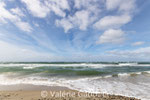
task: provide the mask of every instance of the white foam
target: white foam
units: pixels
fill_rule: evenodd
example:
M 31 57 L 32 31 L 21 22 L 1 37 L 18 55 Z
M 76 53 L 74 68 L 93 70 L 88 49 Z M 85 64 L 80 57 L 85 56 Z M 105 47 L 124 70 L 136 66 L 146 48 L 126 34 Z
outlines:
M 49 67 L 55 67 L 53 66 L 58 67 L 87 67 L 96 68 L 111 67 L 119 67 L 134 66 L 145 67 L 149 67 L 150 65 L 150 64 L 144 64 L 130 63 L 126 63 L 112 64 L 98 64 L 86 63 L 82 63 L 80 64 L 0 64 L 0 67 L 22 67 L 20 66 L 25 67 L 44 67 L 42 66 Z
M 118 78 L 112 79 L 108 79 L 108 81 L 106 77 L 106 79 L 101 77 L 81 78 L 75 79 L 62 78 L 54 77 L 49 78 L 43 77 L 34 76 L 34 77 L 29 76 L 22 78 L 17 77 L 15 78 L 8 78 L 5 74 L 1 74 L 0 77 L 0 81 L 1 79 L 0 85 L 7 85 L 24 84 L 42 85 L 51 86 L 62 86 L 67 87 L 71 89 L 77 90 L 83 92 L 100 93 L 114 94 L 118 95 L 122 95 L 126 96 L 139 98 L 143 100 L 149 100 L 150 98 L 150 94 L 149 96 L 150 90 L 150 86 L 149 82 L 142 83 L 142 81 L 141 80 L 137 78 L 134 80 L 136 82 L 124 81 L 123 82 L 124 78 L 120 78 L 123 80 L 121 80 Z M 146 76 L 145 80 L 147 78 Z
M 130 76 L 130 74 L 128 73 L 119 73 L 118 76 L 122 77 L 126 76 Z
M 133 66 L 138 65 L 138 63 L 119 63 L 120 66 Z
M 50 66 L 61 67 L 82 67 L 80 66 L 84 67 L 88 67 L 86 66 L 91 67 L 99 67 L 110 66 L 114 66 L 110 64 L 89 64 L 83 63 L 81 64 L 0 64 L 1 67 L 15 67 L 13 66 L 17 67 L 21 66 L 32 67 L 37 67 L 48 66 L 52 67 Z
M 150 74 L 150 71 L 143 71 L 145 72 Z
M 34 69 L 36 67 L 23 67 L 23 69 Z
M 128 77 L 132 75 L 132 74 L 139 75 L 140 75 L 144 72 L 148 73 L 149 75 L 150 73 L 150 71 L 144 71 L 142 72 L 137 72 L 125 73 L 119 73 L 118 76 L 121 77 L 127 76 Z
M 107 75 L 107 76 L 102 77 L 104 78 L 109 78 L 113 76 L 111 75 Z

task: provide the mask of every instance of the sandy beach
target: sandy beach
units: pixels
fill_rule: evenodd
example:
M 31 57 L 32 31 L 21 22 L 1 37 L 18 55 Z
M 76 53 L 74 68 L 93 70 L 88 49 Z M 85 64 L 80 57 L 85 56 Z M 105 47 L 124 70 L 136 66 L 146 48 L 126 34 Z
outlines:
M 61 87 L 52 87 L 42 86 L 26 85 L 16 85 L 12 86 L 0 86 L 0 100 L 139 100 L 139 99 L 128 97 L 116 95 L 100 94 L 86 93 L 73 90 L 67 89 L 69 88 Z

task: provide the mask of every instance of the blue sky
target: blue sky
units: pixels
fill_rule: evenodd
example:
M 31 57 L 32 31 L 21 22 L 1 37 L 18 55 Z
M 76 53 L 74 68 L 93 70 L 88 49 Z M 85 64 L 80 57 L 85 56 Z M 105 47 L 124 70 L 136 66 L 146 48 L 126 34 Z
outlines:
M 0 0 L 0 61 L 149 61 L 150 59 L 150 10 L 150 0 Z

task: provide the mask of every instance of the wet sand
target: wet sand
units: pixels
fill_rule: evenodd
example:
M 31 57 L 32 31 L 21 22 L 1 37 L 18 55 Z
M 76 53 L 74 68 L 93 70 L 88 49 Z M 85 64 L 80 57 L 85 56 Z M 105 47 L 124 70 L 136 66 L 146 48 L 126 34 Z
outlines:
M 100 94 L 86 93 L 80 92 L 66 88 L 67 87 L 53 87 L 43 86 L 27 85 L 12 85 L 10 86 L 0 86 L 0 100 L 140 100 L 138 99 L 134 99 L 136 98 L 122 96 L 116 95 Z

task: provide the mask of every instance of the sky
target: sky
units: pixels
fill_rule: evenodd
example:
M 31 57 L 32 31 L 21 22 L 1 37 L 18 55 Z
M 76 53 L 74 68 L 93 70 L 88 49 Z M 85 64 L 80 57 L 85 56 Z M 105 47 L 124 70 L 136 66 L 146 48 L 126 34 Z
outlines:
M 150 61 L 150 4 L 150 0 L 0 0 L 0 61 L 65 61 Z

